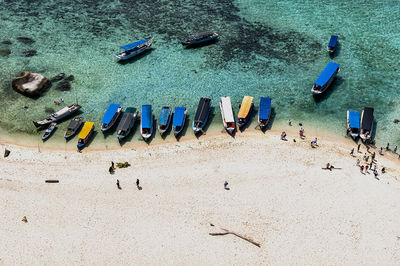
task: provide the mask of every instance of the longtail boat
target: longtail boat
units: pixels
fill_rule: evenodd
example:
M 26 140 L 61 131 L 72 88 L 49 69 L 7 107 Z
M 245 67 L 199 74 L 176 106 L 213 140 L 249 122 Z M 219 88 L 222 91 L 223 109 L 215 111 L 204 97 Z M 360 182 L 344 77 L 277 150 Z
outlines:
M 244 96 L 244 97 L 240 106 L 240 110 L 239 108 L 237 123 L 238 121 L 239 128 L 241 128 L 249 121 L 254 105 L 253 101 L 254 97 L 248 96 Z
M 114 125 L 122 111 L 122 107 L 118 104 L 111 103 L 113 104 L 110 104 L 105 113 L 102 119 L 101 123 L 101 130 L 104 132 L 108 130 Z
M 119 141 L 121 141 L 126 137 L 128 136 L 135 123 L 137 119 L 138 113 L 138 111 L 133 112 L 135 113 L 128 112 L 124 112 L 119 123 L 117 127 L 117 137 Z
M 161 135 L 167 131 L 170 126 L 170 124 L 172 117 L 172 108 L 169 106 L 165 106 L 163 107 L 162 107 L 160 116 L 158 129 Z
M 121 61 L 129 59 L 138 55 L 150 49 L 152 45 L 153 41 L 153 39 L 148 39 L 150 40 L 142 40 L 125 45 L 119 48 L 123 49 L 123 51 L 116 54 L 115 57 L 116 57 Z
M 175 107 L 172 125 L 173 125 L 174 135 L 177 136 L 181 133 L 183 129 L 185 124 L 186 116 L 187 112 L 186 107 Z
M 144 140 L 146 140 L 150 138 L 153 132 L 153 121 L 152 106 L 150 105 L 142 105 L 141 128 L 140 126 L 141 132 L 141 136 L 142 136 Z
M 225 129 L 229 134 L 233 134 L 236 128 L 236 124 L 232 108 L 231 101 L 230 97 L 228 96 L 226 97 L 221 97 L 221 99 L 219 103 L 220 107 L 223 124 Z
M 333 62 L 329 62 L 323 71 L 314 83 L 314 84 L 311 90 L 313 94 L 313 95 L 317 95 L 321 94 L 328 89 L 334 79 L 339 71 L 340 71 L 339 64 Z
M 57 123 L 56 122 L 52 122 L 46 130 L 42 137 L 43 142 L 44 141 L 48 139 L 56 128 Z
M 260 100 L 259 110 L 258 119 L 258 124 L 260 127 L 262 129 L 266 127 L 270 119 L 271 111 L 271 103 L 272 99 L 269 97 L 261 97 Z
M 80 105 L 76 104 L 72 104 L 72 105 L 65 107 L 56 112 L 52 114 L 48 117 L 39 121 L 35 122 L 34 120 L 33 122 L 36 127 L 40 127 L 45 126 L 53 122 L 58 122 L 63 119 L 69 116 L 78 111 L 81 107 Z
M 67 128 L 67 130 L 64 135 L 64 138 L 67 139 L 75 135 L 80 128 L 83 124 L 83 121 L 81 117 L 77 117 L 73 119 L 72 119 L 69 124 Z
M 189 35 L 187 40 L 180 42 L 185 46 L 189 46 L 187 47 L 203 44 L 209 42 L 215 41 L 217 40 L 219 36 L 217 33 L 213 32 L 201 32 L 190 35 Z
M 360 116 L 358 111 L 348 110 L 347 113 L 347 134 L 351 134 L 350 135 L 354 140 L 359 136 L 360 128 Z
M 89 121 L 85 122 L 78 136 L 78 142 L 77 146 L 78 150 L 81 150 L 87 144 L 95 129 L 94 122 L 87 122 Z
M 209 115 L 211 107 L 211 98 L 201 97 L 198 106 L 194 119 L 192 127 L 195 134 L 203 130 L 204 127 L 207 122 Z
M 369 107 L 365 107 L 363 111 L 362 110 L 361 118 L 360 133 L 360 137 L 364 142 L 371 139 L 371 135 L 373 131 L 374 111 L 374 109 Z

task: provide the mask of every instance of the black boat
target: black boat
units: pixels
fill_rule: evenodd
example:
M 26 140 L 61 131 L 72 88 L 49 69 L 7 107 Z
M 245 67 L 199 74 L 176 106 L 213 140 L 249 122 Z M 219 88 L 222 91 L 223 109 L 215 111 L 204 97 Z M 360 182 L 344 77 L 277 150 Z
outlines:
M 83 124 L 83 121 L 81 117 L 77 117 L 73 119 L 72 119 L 69 124 L 67 128 L 67 130 L 64 135 L 64 138 L 67 139 L 75 135 L 76 133 L 80 128 Z
M 361 115 L 360 137 L 364 142 L 370 139 L 371 139 L 371 135 L 373 130 L 373 125 L 374 117 L 373 112 L 374 114 L 374 109 L 369 107 L 365 107 Z
M 199 102 L 199 103 L 194 119 L 192 127 L 195 134 L 201 131 L 203 131 L 203 128 L 207 122 L 211 107 L 211 100 L 210 98 L 202 97 Z
M 190 35 L 189 35 L 187 40 L 180 42 L 185 46 L 192 46 L 202 44 L 213 41 L 217 40 L 219 36 L 217 33 L 213 32 L 199 32 L 201 33 L 197 33 Z
M 121 120 L 118 125 L 117 130 L 117 136 L 119 141 L 121 141 L 127 136 L 128 136 L 135 123 L 137 119 L 138 114 L 138 110 L 134 113 L 128 112 L 124 112 L 122 116 Z

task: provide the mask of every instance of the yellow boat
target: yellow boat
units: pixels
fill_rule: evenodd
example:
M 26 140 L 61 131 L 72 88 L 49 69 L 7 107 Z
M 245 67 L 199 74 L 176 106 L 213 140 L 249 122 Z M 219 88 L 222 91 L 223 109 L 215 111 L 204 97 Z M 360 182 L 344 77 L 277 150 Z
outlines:
M 85 122 L 85 123 L 80 132 L 78 136 L 78 143 L 77 145 L 78 149 L 82 149 L 87 143 L 90 137 L 94 131 L 94 122 Z
M 240 109 L 238 113 L 238 117 L 237 121 L 239 126 L 239 128 L 243 127 L 248 121 L 250 117 L 252 111 L 254 107 L 254 105 L 253 101 L 254 97 L 248 96 L 244 96 L 244 97 L 240 106 Z

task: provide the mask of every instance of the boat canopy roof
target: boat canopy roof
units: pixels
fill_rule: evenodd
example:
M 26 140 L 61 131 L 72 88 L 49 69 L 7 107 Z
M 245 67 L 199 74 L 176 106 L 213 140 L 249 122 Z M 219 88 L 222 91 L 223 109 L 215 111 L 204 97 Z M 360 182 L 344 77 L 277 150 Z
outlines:
M 75 128 L 83 122 L 80 120 L 73 119 L 73 121 L 72 119 L 68 126 L 68 129 L 73 129 Z
M 83 127 L 78 136 L 79 139 L 85 139 L 88 135 L 94 126 L 94 122 L 85 122 L 85 123 Z
M 360 119 L 359 112 L 357 111 L 349 110 L 349 124 L 350 128 L 360 129 Z
M 142 105 L 142 115 L 141 122 L 142 128 L 152 128 L 152 106 L 150 105 Z
M 246 118 L 249 112 L 253 102 L 253 98 L 255 97 L 248 96 L 244 96 L 243 100 L 242 101 L 240 109 L 238 115 L 239 118 Z
M 122 46 L 119 48 L 126 50 L 130 50 L 134 48 L 139 45 L 143 44 L 147 42 L 147 40 L 139 40 L 141 41 L 133 42 L 133 43 Z
M 374 109 L 369 107 L 365 107 L 363 113 L 363 115 L 361 123 L 361 128 L 370 131 L 372 128 L 374 117 L 373 115 Z
M 208 115 L 210 109 L 211 99 L 205 97 L 201 97 L 199 103 L 194 119 L 194 121 L 205 122 Z
M 229 96 L 225 97 L 221 97 L 221 101 L 222 107 L 224 114 L 225 121 L 228 123 L 233 123 L 235 122 L 233 113 L 232 108 L 231 101 Z
M 108 108 L 105 113 L 102 119 L 101 123 L 107 124 L 110 123 L 114 116 L 120 106 L 119 104 L 113 104 L 112 102 Z
M 163 126 L 167 125 L 171 110 L 172 109 L 168 106 L 163 106 L 165 107 L 162 107 L 160 118 L 159 124 Z
M 315 84 L 322 87 L 323 86 L 327 83 L 332 76 L 337 70 L 339 68 L 339 64 L 333 62 L 329 62 L 323 71 L 315 82 Z
M 124 112 L 121 119 L 120 123 L 119 123 L 117 128 L 117 132 L 121 130 L 126 131 L 130 128 L 132 123 L 134 119 L 134 114 L 129 112 Z
M 261 97 L 260 101 L 259 112 L 259 119 L 268 119 L 270 115 L 271 109 L 271 100 L 273 100 L 269 97 Z
M 331 47 L 335 47 L 338 39 L 338 36 L 334 35 L 331 35 L 330 42 L 329 40 L 329 45 L 327 46 Z
M 51 116 L 55 118 L 60 115 L 67 113 L 69 111 L 69 107 L 67 106 L 63 108 L 56 112 L 51 115 Z
M 173 119 L 173 126 L 182 126 L 185 114 L 186 108 L 184 107 L 175 107 Z

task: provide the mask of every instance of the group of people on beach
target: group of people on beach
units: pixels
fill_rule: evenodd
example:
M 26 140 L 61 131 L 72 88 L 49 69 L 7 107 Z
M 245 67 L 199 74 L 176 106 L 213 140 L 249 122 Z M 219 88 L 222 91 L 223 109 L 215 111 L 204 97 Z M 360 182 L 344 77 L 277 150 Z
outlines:
M 360 172 L 363 174 L 368 173 L 369 175 L 369 171 L 372 171 L 376 179 L 378 177 L 379 173 L 377 169 L 376 151 L 372 152 L 371 151 L 371 147 L 372 146 L 368 145 L 366 146 L 367 152 L 365 152 L 362 158 L 362 161 L 359 159 L 356 160 L 356 166 L 360 167 Z M 381 174 L 385 174 L 386 172 L 386 168 L 382 166 L 381 170 Z M 357 153 L 363 153 L 360 151 L 361 145 L 362 144 L 358 144 L 357 149 Z M 355 156 L 354 153 L 355 148 L 352 148 L 351 152 L 350 150 L 350 155 Z M 383 148 L 381 147 L 378 154 L 383 155 Z M 386 148 L 389 150 L 389 142 Z M 395 150 L 397 151 L 397 147 Z

